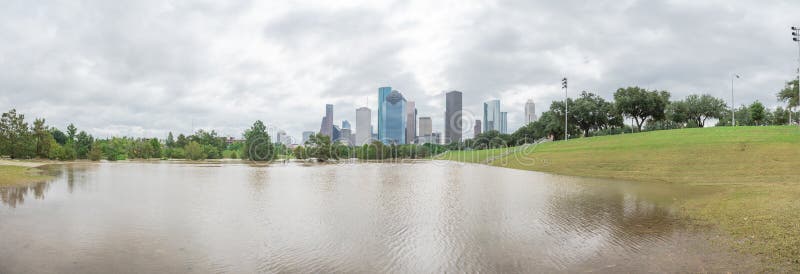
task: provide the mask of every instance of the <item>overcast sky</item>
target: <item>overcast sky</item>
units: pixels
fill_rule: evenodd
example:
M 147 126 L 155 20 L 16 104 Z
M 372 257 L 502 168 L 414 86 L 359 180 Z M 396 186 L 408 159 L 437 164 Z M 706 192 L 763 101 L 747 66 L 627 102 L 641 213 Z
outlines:
M 391 86 L 417 105 L 419 116 L 432 116 L 435 131 L 443 131 L 444 91 L 462 90 L 465 111 L 481 118 L 482 102 L 498 97 L 509 117 L 510 131 L 522 125 L 524 102 L 530 98 L 536 101 L 538 113 L 547 109 L 551 101 L 563 98 L 559 79 L 568 77 L 572 97 L 584 89 L 610 99 L 616 88 L 635 85 L 672 92 L 673 100 L 694 93 L 708 93 L 729 100 L 732 72 L 742 76 L 736 83 L 737 105 L 758 100 L 772 107 L 779 105 L 774 95 L 794 74 L 797 63 L 798 46 L 791 42 L 789 26 L 800 23 L 800 1 L 531 1 L 311 1 L 177 1 L 151 0 L 43 1 L 4 1 L 0 13 L 0 102 L 3 111 L 14 108 L 30 117 L 45 117 L 49 124 L 64 129 L 69 122 L 99 137 L 127 135 L 165 137 L 168 131 L 188 133 L 194 128 L 215 129 L 225 135 L 239 137 L 257 118 L 298 138 L 304 130 L 319 130 L 326 103 L 335 104 L 335 124 L 346 118 L 355 126 L 355 108 L 367 105 L 373 109 L 373 123 L 376 119 L 377 87 Z M 471 136 L 471 122 L 465 124 L 465 136 Z

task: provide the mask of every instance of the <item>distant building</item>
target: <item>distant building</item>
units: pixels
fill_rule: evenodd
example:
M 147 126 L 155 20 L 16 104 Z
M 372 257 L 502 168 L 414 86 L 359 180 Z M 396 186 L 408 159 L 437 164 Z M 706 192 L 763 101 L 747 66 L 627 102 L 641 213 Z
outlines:
M 537 120 L 537 118 L 535 110 L 535 105 L 534 100 L 530 99 L 526 102 L 524 111 L 525 113 L 525 125 L 526 125 L 533 122 Z
M 352 136 L 353 138 L 352 133 L 350 128 L 342 128 L 340 131 L 340 138 L 337 139 L 337 142 L 338 141 L 345 144 L 349 146 L 351 146 L 354 144 L 351 142 Z
M 483 132 L 493 131 L 500 131 L 501 123 L 500 104 L 500 100 L 491 100 L 484 103 L 483 112 Z
M 415 101 L 408 101 L 406 105 L 406 116 L 407 114 L 406 121 L 407 121 L 406 128 L 406 143 L 411 144 L 415 142 L 417 134 L 416 120 L 417 118 L 417 110 L 415 107 Z
M 507 114 L 509 113 L 505 112 L 501 112 L 500 127 L 500 133 L 508 134 L 507 125 L 507 119 L 508 121 Z
M 392 91 L 392 87 L 380 87 L 378 90 L 378 121 L 377 119 L 378 127 L 378 139 L 383 140 L 387 137 L 385 136 L 386 132 L 386 125 L 385 123 L 386 119 L 385 114 L 386 116 L 386 111 L 385 102 L 386 98 Z
M 302 134 L 302 144 L 305 144 L 306 141 L 308 141 L 311 135 L 315 133 L 312 131 L 304 131 Z
M 419 117 L 419 141 L 418 143 L 422 144 L 429 143 L 433 143 L 432 138 L 432 121 L 430 117 Z
M 383 105 L 384 112 L 382 116 L 382 120 L 379 126 L 382 127 L 383 133 L 381 141 L 388 144 L 392 143 L 397 144 L 405 144 L 407 116 L 406 113 L 406 100 L 399 91 L 394 90 L 386 96 Z
M 332 135 L 330 135 L 330 139 L 332 142 L 340 139 L 341 137 L 341 129 L 336 125 L 335 124 L 332 128 Z
M 369 108 L 365 107 L 361 107 L 356 110 L 356 132 L 354 136 L 355 140 L 354 144 L 360 146 L 364 144 L 369 142 L 372 137 L 371 112 Z
M 442 136 L 440 132 L 433 132 L 430 139 L 432 144 L 442 144 L 441 138 Z
M 475 124 L 473 130 L 474 136 L 477 136 L 481 134 L 482 127 L 481 126 L 481 120 L 475 120 Z
M 447 142 L 460 142 L 462 139 L 462 92 L 458 91 L 452 91 L 446 93 L 445 119 L 444 123 L 445 127 L 445 138 Z
M 279 130 L 276 134 L 276 143 L 283 143 L 287 136 L 286 132 L 283 130 Z
M 342 123 L 342 127 L 340 128 L 345 129 L 351 129 L 351 125 L 348 120 L 343 120 Z
M 326 104 L 326 114 L 323 118 L 320 130 L 320 134 L 328 136 L 333 136 L 333 105 L 331 104 Z

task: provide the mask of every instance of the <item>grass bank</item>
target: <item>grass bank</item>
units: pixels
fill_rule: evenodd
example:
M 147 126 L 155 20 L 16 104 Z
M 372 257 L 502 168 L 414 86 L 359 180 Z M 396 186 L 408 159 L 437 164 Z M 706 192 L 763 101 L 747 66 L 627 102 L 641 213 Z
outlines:
M 51 176 L 43 174 L 41 170 L 37 169 L 38 166 L 44 165 L 44 163 L 18 161 L 0 160 L 0 187 L 7 186 L 21 185 L 35 183 L 51 179 Z
M 483 163 L 510 168 L 539 171 L 569 175 L 628 180 L 715 189 L 714 194 L 687 197 L 678 202 L 683 213 L 697 223 L 715 225 L 731 236 L 728 244 L 737 250 L 759 255 L 770 265 L 800 271 L 800 128 L 784 126 L 780 127 L 735 127 L 685 129 L 576 139 L 568 141 L 544 143 L 518 151 L 498 150 L 449 152 L 438 158 L 448 160 Z M 506 152 L 505 157 L 496 157 Z

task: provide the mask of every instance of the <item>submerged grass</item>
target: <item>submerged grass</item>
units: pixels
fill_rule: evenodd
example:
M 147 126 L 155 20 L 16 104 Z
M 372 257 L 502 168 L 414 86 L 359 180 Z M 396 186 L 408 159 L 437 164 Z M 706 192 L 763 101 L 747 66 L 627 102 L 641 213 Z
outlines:
M 41 170 L 34 168 L 22 166 L 0 165 L 0 187 L 6 186 L 10 186 L 21 185 L 40 182 L 50 179 L 52 177 L 42 174 Z
M 683 197 L 678 203 L 682 213 L 698 224 L 714 224 L 732 237 L 728 244 L 737 250 L 762 256 L 767 264 L 778 269 L 791 269 L 800 271 L 800 128 L 789 126 L 776 127 L 730 127 L 685 129 L 576 139 L 564 142 L 543 143 L 492 161 L 495 166 L 579 176 L 605 178 L 695 187 L 699 189 L 715 188 L 714 194 Z M 497 150 L 448 152 L 439 159 L 479 163 L 503 153 Z

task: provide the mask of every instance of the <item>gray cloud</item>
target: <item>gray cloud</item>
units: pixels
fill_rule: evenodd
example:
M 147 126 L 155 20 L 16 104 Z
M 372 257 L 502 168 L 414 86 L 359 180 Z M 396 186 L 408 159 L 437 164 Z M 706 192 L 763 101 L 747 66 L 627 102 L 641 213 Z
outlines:
M 487 1 L 464 3 L 399 2 L 269 3 L 242 1 L 52 1 L 48 2 L 8 1 L 0 13 L 0 70 L 0 107 L 15 108 L 31 117 L 46 117 L 49 123 L 63 129 L 69 121 L 101 137 L 114 135 L 163 136 L 169 131 L 188 133 L 194 128 L 216 129 L 227 135 L 237 136 L 257 118 L 299 137 L 302 130 L 317 130 L 327 102 L 336 104 L 336 120 L 355 120 L 355 108 L 368 104 L 376 110 L 377 88 L 388 84 L 404 93 L 407 99 L 416 101 L 420 116 L 433 116 L 434 127 L 442 128 L 443 90 L 463 90 L 465 109 L 480 117 L 481 103 L 489 98 L 501 98 L 512 129 L 520 126 L 524 101 L 533 97 L 539 111 L 546 110 L 552 100 L 560 100 L 559 78 L 569 77 L 571 95 L 587 89 L 609 99 L 616 88 L 632 85 L 671 91 L 675 99 L 694 93 L 708 93 L 728 99 L 731 73 L 743 75 L 737 83 L 737 102 L 746 103 L 759 100 L 770 106 L 779 106 L 774 94 L 795 74 L 797 47 L 791 43 L 788 28 L 800 3 L 789 1 L 758 2 L 754 1 L 628 1 Z

